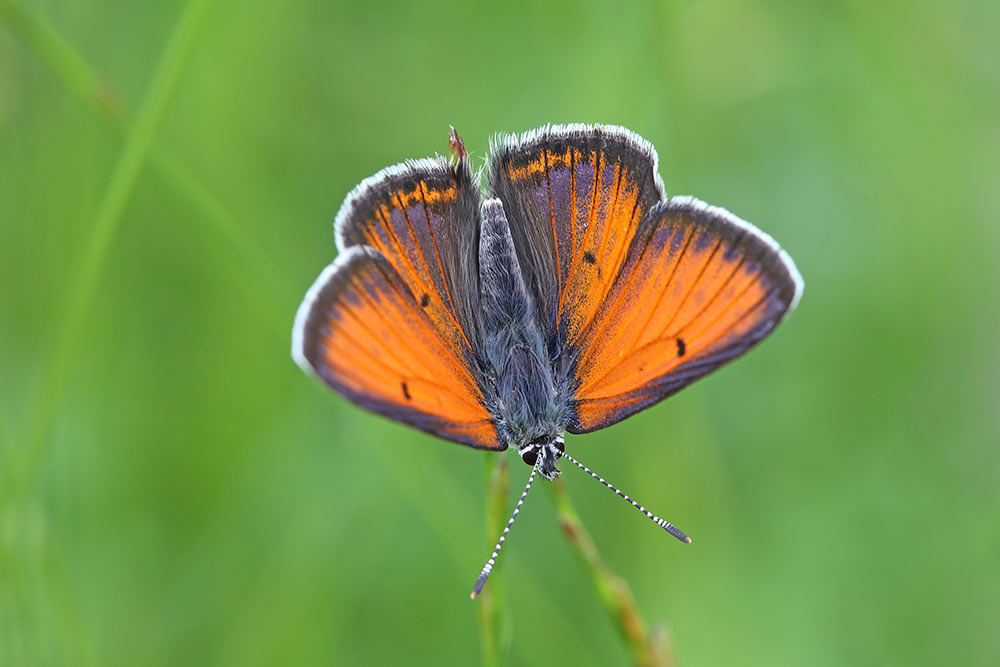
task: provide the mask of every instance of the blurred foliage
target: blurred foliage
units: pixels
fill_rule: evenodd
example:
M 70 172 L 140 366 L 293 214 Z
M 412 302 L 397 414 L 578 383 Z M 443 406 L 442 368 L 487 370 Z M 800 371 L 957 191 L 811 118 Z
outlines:
M 269 1 L 0 0 L 0 615 L 0 665 L 476 664 L 480 659 L 477 613 L 467 593 L 485 555 L 483 453 L 448 445 L 362 412 L 306 378 L 288 357 L 290 322 L 304 290 L 335 254 L 331 222 L 345 194 L 362 178 L 402 159 L 447 151 L 447 126 L 454 123 L 479 161 L 491 134 L 568 121 L 613 122 L 634 129 L 656 145 L 668 193 L 696 195 L 757 223 L 786 247 L 806 278 L 800 309 L 759 349 L 659 406 L 612 428 L 566 442 L 580 459 L 695 538 L 682 546 L 573 468 L 563 478 L 603 557 L 628 583 L 648 623 L 666 622 L 679 665 L 983 665 L 1000 663 L 1000 416 L 1000 277 L 994 255 L 1000 247 L 1000 72 L 994 34 L 1000 15 L 997 2 L 766 2 L 508 3 Z M 502 562 L 510 664 L 620 664 L 629 658 L 578 560 L 561 537 L 551 496 L 537 493 L 520 519 Z M 511 487 L 518 492 L 529 470 L 514 460 Z

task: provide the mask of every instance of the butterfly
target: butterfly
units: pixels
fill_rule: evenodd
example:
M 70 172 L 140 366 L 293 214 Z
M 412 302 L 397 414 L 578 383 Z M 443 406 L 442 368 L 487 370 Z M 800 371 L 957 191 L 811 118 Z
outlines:
M 531 468 L 528 482 L 496 547 L 477 579 L 471 597 L 480 593 L 536 475 L 554 480 L 559 459 L 568 460 L 611 489 L 681 541 L 691 542 L 683 532 L 643 507 L 565 452 L 564 433 L 581 434 L 610 426 L 658 402 L 742 354 L 765 338 L 797 306 L 804 284 L 792 260 L 770 236 L 728 212 L 690 197 L 666 197 L 654 147 L 633 132 L 619 126 L 570 124 L 496 137 L 491 143 L 482 189 L 461 139 L 452 131 L 453 159 L 425 158 L 389 167 L 362 181 L 347 197 L 334 223 L 338 257 L 317 278 L 296 312 L 291 353 L 300 366 L 361 407 L 448 440 L 482 450 L 503 451 L 512 446 Z

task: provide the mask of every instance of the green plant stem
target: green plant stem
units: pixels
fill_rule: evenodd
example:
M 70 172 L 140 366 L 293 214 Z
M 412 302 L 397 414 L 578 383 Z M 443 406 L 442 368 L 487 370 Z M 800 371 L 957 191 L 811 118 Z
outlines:
M 39 507 L 37 515 L 24 510 L 33 506 L 30 499 L 48 443 L 50 431 L 109 254 L 124 212 L 160 127 L 180 73 L 197 38 L 208 0 L 190 0 L 183 10 L 158 65 L 133 125 L 126 130 L 124 144 L 98 208 L 86 246 L 70 276 L 61 309 L 50 351 L 28 392 L 29 413 L 15 448 L 8 433 L 3 451 L 2 513 L 5 526 L 18 532 L 18 542 L 35 532 L 40 535 L 19 559 L 15 553 L 5 565 L 6 579 L 17 583 L 4 597 L 11 601 L 16 632 L 33 638 L 22 644 L 24 664 L 70 660 L 66 655 L 55 657 L 52 646 L 65 647 L 66 641 L 43 643 L 35 638 L 43 630 L 33 623 L 41 614 L 37 601 L 50 598 L 51 589 L 28 594 L 43 584 L 44 538 L 44 515 Z M 36 11 L 5 0 L 0 0 L 0 18 L 55 72 L 66 88 L 98 109 L 103 116 L 120 123 L 123 116 L 121 98 Z M 89 662 L 80 646 L 74 646 L 73 659 L 82 664 Z
M 60 81 L 78 97 L 87 101 L 104 115 L 121 120 L 124 110 L 124 101 L 119 92 L 94 70 L 78 52 L 31 7 L 4 0 L 0 0 L 0 17 L 23 42 L 53 69 Z
M 618 629 L 631 653 L 636 665 L 643 667 L 672 667 L 676 664 L 666 640 L 666 633 L 661 630 L 650 633 L 627 583 L 602 559 L 593 540 L 587 531 L 573 505 L 565 485 L 559 478 L 546 485 L 554 498 L 559 523 L 564 535 L 587 569 L 600 600 Z
M 88 242 L 68 287 L 63 319 L 56 327 L 55 341 L 32 394 L 38 397 L 28 403 L 33 409 L 21 447 L 24 453 L 15 483 L 22 489 L 31 485 L 42 459 L 52 421 L 63 392 L 67 375 L 79 344 L 86 317 L 91 309 L 111 246 L 119 228 L 123 212 L 141 172 L 164 116 L 181 71 L 195 43 L 209 0 L 191 0 L 184 9 L 162 56 L 112 174 L 98 210 Z M 27 42 L 44 55 L 69 86 L 80 95 L 103 107 L 105 85 L 71 49 L 63 47 L 56 34 L 34 14 L 5 0 L 2 6 L 2 14 L 16 28 L 20 28 Z
M 479 622 L 483 660 L 485 667 L 496 667 L 501 664 L 504 647 L 504 637 L 508 626 L 506 608 L 502 592 L 502 577 L 496 567 L 493 572 L 488 583 L 476 600 L 479 610 Z M 485 517 L 485 527 L 487 554 L 491 552 L 505 524 L 509 492 L 509 472 L 506 455 L 487 452 L 484 457 L 486 490 Z
M 247 235 L 234 216 L 190 169 L 167 148 L 153 145 L 149 148 L 148 165 L 154 177 L 171 194 L 189 206 L 196 215 L 179 217 L 179 221 L 188 223 L 195 232 L 203 234 L 208 230 L 214 231 L 215 237 L 209 240 L 215 245 L 217 258 L 233 273 L 235 286 L 244 292 L 248 303 L 255 308 L 276 336 L 283 339 L 288 337 L 289 329 L 285 308 L 297 295 L 265 251 Z M 49 67 L 60 82 L 85 107 L 107 122 L 112 130 L 124 140 L 134 131 L 123 96 L 62 36 L 48 26 L 36 12 L 5 0 L 0 0 L 0 20 L 4 20 L 18 37 Z M 203 220 L 207 225 L 195 224 Z

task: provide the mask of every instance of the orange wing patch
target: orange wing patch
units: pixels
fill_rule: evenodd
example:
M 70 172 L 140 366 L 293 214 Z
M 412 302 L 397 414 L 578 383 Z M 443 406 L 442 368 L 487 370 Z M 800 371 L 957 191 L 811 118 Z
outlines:
M 299 311 L 293 352 L 300 365 L 312 371 L 346 398 L 372 411 L 409 424 L 443 438 L 482 449 L 505 449 L 507 444 L 499 442 L 492 419 L 484 405 L 483 396 L 463 356 L 445 338 L 385 257 L 370 248 L 353 247 L 342 254 L 338 261 L 319 278 Z
M 634 241 L 624 265 L 592 323 L 578 338 L 576 368 L 577 419 L 569 430 L 582 433 L 609 425 L 668 396 L 750 348 L 770 332 L 792 305 L 800 290 L 801 280 L 787 256 L 754 228 L 719 210 L 685 200 L 676 200 L 653 211 Z

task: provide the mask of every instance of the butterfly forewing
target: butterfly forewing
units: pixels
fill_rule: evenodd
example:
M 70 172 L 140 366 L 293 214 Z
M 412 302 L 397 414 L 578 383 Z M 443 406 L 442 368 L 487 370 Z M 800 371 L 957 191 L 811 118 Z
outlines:
M 595 315 L 620 266 L 632 238 L 649 209 L 662 198 L 663 188 L 656 171 L 656 156 L 651 146 L 632 133 L 618 127 L 579 125 L 549 128 L 496 141 L 490 161 L 489 188 L 504 204 L 519 260 L 543 328 L 562 344 L 572 346 Z
M 476 348 L 480 329 L 479 286 L 476 256 L 479 234 L 479 196 L 466 159 L 452 165 L 443 159 L 428 158 L 391 167 L 362 182 L 348 197 L 335 222 L 338 249 L 342 251 L 352 246 L 365 245 L 379 250 L 389 261 L 443 337 L 457 350 L 472 354 Z
M 568 429 L 573 432 L 585 432 L 608 426 L 666 397 L 741 354 L 765 337 L 794 305 L 802 285 L 793 263 L 769 237 L 727 212 L 688 198 L 676 198 L 656 206 L 645 220 L 595 318 L 574 348 L 576 389 L 574 398 L 576 417 Z
M 506 443 L 499 443 L 491 416 L 483 405 L 483 397 L 466 361 L 445 338 L 388 260 L 376 249 L 356 245 L 343 252 L 335 263 L 322 273 L 300 308 L 293 341 L 293 354 L 298 362 L 348 399 L 368 409 L 449 440 L 484 449 L 506 449 Z

